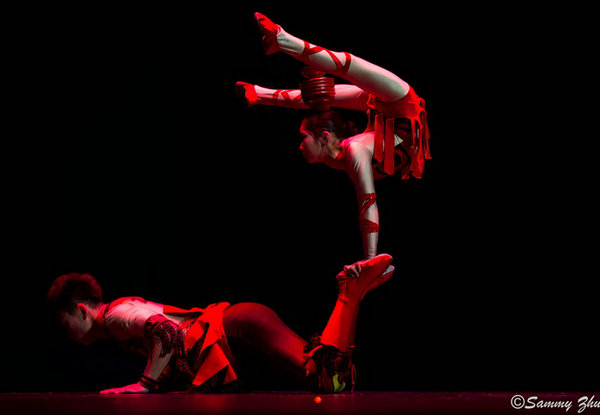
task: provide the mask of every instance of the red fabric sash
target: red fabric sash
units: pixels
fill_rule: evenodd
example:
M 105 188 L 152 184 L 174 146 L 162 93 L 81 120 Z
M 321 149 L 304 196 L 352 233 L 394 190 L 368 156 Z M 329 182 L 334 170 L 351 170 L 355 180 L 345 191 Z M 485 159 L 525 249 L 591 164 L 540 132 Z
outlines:
M 163 314 L 182 315 L 189 315 L 190 319 L 182 324 L 182 328 L 187 329 L 184 340 L 186 352 L 191 351 L 198 341 L 203 341 L 198 354 L 200 361 L 198 370 L 194 376 L 192 383 L 195 387 L 201 385 L 222 370 L 226 370 L 224 384 L 237 380 L 237 376 L 231 364 L 231 353 L 222 324 L 223 312 L 230 304 L 222 301 L 222 303 L 213 304 L 204 309 L 198 308 L 186 309 L 165 305 L 163 309 Z
M 345 62 L 343 65 L 341 62 L 333 52 L 323 47 L 317 46 L 310 47 L 310 43 L 304 40 L 304 48 L 299 58 L 302 61 L 309 64 L 308 57 L 313 54 L 323 51 L 327 52 L 335 64 L 337 69 L 328 73 L 341 77 L 348 72 L 351 61 L 351 55 L 347 52 L 343 52 L 345 58 Z
M 405 118 L 410 121 L 412 138 L 412 143 L 402 143 L 409 146 L 408 150 L 411 158 L 410 171 L 414 177 L 421 178 L 424 167 L 425 159 L 431 159 L 428 142 L 429 132 L 424 100 L 416 95 L 415 91 L 411 87 L 405 97 L 390 103 L 378 102 L 375 96 L 370 95 L 368 102 L 369 112 L 374 109 L 375 113 L 374 125 L 370 127 L 375 130 L 374 147 L 374 159 L 383 164 L 384 172 L 390 176 L 395 173 L 394 159 L 394 142 L 395 128 L 394 123 L 396 118 Z

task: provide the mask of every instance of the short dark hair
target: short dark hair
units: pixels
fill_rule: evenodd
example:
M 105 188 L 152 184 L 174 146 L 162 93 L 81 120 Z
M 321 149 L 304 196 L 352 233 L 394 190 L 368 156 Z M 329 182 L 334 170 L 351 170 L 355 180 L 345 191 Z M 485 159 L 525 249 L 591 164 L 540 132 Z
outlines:
M 62 310 L 72 314 L 75 310 L 78 303 L 82 302 L 91 305 L 97 305 L 102 302 L 102 290 L 97 280 L 89 274 L 85 273 L 69 273 L 60 276 L 54 280 L 49 289 L 46 298 L 46 306 L 55 314 Z

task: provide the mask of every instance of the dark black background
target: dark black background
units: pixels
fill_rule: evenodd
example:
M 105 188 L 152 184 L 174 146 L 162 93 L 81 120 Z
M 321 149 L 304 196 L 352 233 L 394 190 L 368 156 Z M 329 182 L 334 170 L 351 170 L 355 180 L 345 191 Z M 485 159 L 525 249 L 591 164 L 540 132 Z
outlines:
M 300 63 L 284 54 L 264 56 L 252 12 L 261 11 L 295 35 L 331 49 L 348 51 L 399 74 L 427 101 L 432 156 L 422 180 L 403 181 L 393 176 L 377 183 L 381 225 L 379 249 L 394 256 L 397 270 L 393 280 L 364 298 L 356 338 L 360 390 L 509 389 L 592 390 L 598 388 L 597 292 L 589 259 L 592 253 L 590 164 L 585 162 L 587 146 L 569 89 L 577 78 L 564 70 L 576 55 L 558 52 L 567 30 L 543 10 L 526 10 L 491 5 L 475 9 L 453 5 L 354 8 L 336 4 L 304 6 L 292 4 L 275 6 L 216 5 L 180 8 L 160 6 L 32 8 L 9 13 L 8 57 L 10 104 L 5 114 L 11 126 L 3 140 L 5 239 L 3 266 L 3 391 L 89 391 L 136 381 L 144 361 L 124 357 L 114 348 L 101 344 L 88 348 L 71 343 L 49 323 L 41 305 L 51 280 L 65 272 L 89 272 L 99 279 L 107 300 L 133 294 L 166 304 L 201 307 L 217 301 L 257 301 L 274 308 L 289 326 L 305 337 L 323 329 L 336 298 L 335 276 L 342 266 L 360 259 L 361 247 L 354 190 L 345 174 L 305 162 L 297 149 L 302 112 L 272 107 L 247 108 L 234 94 L 237 79 L 273 88 L 295 88 L 300 80 Z M 343 113 L 364 126 L 364 114 Z

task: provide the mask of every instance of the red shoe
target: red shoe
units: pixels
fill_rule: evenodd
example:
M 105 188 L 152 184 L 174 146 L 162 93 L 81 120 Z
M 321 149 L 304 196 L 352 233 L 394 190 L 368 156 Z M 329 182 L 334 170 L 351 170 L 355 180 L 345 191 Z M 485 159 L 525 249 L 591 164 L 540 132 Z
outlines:
M 368 260 L 359 261 L 358 264 L 362 268 L 358 278 L 351 277 L 345 270 L 339 273 L 336 278 L 338 282 L 339 292 L 340 297 L 349 301 L 354 300 L 361 301 L 368 292 L 387 281 L 391 278 L 395 270 L 391 263 L 393 259 L 389 254 L 380 254 Z
M 244 99 L 249 107 L 256 105 L 258 101 L 258 97 L 256 93 L 255 86 L 251 84 L 239 81 L 237 81 L 235 87 L 236 93 L 240 98 Z
M 265 16 L 260 13 L 256 12 L 255 14 L 255 18 L 257 21 L 260 30 L 263 35 L 262 41 L 263 43 L 263 48 L 266 55 L 270 55 L 275 53 L 279 50 L 279 46 L 277 40 L 277 34 L 281 31 L 281 27 L 275 24 L 269 19 Z
M 388 281 L 392 276 L 395 270 L 395 268 L 393 265 L 389 265 L 385 272 L 378 277 L 369 285 L 360 298 L 361 302 L 364 297 L 366 293 L 372 290 L 378 286 Z

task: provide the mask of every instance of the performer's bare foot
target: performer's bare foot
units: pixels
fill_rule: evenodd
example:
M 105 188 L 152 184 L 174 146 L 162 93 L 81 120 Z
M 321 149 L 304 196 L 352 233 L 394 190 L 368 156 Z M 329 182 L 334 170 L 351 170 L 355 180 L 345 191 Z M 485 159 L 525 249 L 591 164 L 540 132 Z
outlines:
M 347 267 L 341 272 L 337 276 L 339 291 L 339 299 L 345 301 L 357 303 L 361 301 L 367 293 L 390 279 L 395 269 L 391 264 L 393 258 L 387 254 L 380 254 L 371 259 L 360 261 L 354 264 L 352 268 L 358 270 L 358 277 L 353 277 Z

